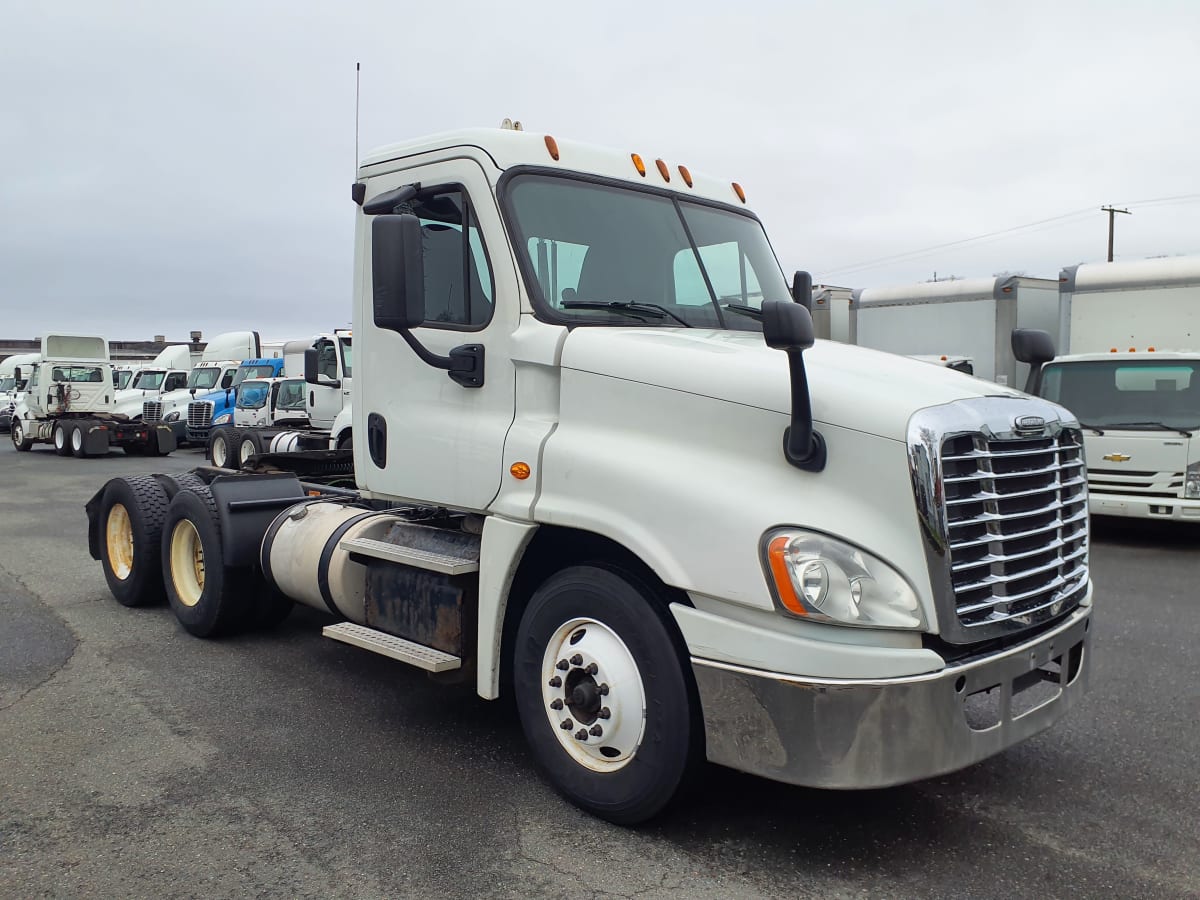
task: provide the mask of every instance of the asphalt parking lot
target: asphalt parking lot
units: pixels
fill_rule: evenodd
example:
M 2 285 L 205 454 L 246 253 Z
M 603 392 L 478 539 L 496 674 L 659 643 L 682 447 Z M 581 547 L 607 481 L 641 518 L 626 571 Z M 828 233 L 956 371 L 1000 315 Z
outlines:
M 22 454 L 0 443 L 0 896 L 225 897 L 802 897 L 1200 897 L 1200 609 L 1200 531 L 1103 523 L 1094 530 L 1092 565 L 1097 588 L 1092 691 L 1081 707 L 1047 733 L 966 771 L 917 785 L 860 793 L 819 792 L 783 786 L 710 767 L 690 795 L 649 826 L 631 831 L 591 819 L 557 798 L 534 771 L 511 707 L 478 699 L 468 688 L 439 687 L 404 665 L 319 637 L 326 617 L 300 610 L 275 632 L 206 643 L 186 635 L 166 607 L 129 611 L 111 600 L 99 566 L 88 557 L 83 503 L 112 475 L 185 470 L 202 462 L 194 451 L 152 461 L 113 454 L 98 460 L 59 459 L 48 447 Z

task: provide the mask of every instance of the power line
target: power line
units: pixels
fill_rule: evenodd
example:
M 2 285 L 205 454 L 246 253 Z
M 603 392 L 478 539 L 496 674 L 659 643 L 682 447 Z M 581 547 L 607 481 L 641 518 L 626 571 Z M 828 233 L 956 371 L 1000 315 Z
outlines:
M 1061 223 L 1095 213 L 1095 206 L 963 239 L 866 260 L 858 263 L 822 271 L 820 277 L 825 280 L 830 276 L 851 273 L 895 262 L 911 261 L 939 251 L 1010 235 L 1031 229 L 1045 230 L 1037 227 L 1047 225 L 1056 226 L 1051 223 Z M 1124 206 L 1142 206 L 1200 201 L 1200 193 L 1195 193 L 1129 201 Z

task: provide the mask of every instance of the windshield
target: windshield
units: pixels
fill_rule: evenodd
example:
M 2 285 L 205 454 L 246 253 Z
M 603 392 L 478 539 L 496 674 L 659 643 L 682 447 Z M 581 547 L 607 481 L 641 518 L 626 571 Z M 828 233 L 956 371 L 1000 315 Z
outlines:
M 0 392 L 8 392 L 14 389 L 16 382 L 14 377 L 6 377 L 0 380 Z
M 240 365 L 234 376 L 231 386 L 238 386 L 244 381 L 250 378 L 270 378 L 276 375 L 275 366 L 268 364 Z
M 1200 427 L 1200 361 L 1105 361 L 1096 361 L 1049 364 L 1043 370 L 1041 396 L 1067 408 L 1083 423 L 1090 426 L 1152 428 L 1156 425 L 1190 430 Z
M 266 404 L 270 385 L 265 381 L 247 380 L 240 385 L 236 402 L 237 408 L 246 409 L 262 409 Z
M 352 378 L 353 363 L 351 338 L 347 337 L 340 338 L 343 361 L 344 378 Z
M 277 401 L 277 408 L 284 410 L 303 410 L 306 406 L 306 385 L 302 379 L 292 379 L 280 383 Z
M 508 197 L 526 269 L 536 277 L 536 301 L 557 319 L 637 325 L 687 325 L 745 330 L 762 330 L 755 314 L 764 300 L 791 301 L 789 290 L 760 223 L 748 215 L 637 190 L 542 175 L 519 175 L 512 179 Z M 642 304 L 646 307 L 600 310 L 582 306 L 613 302 Z
M 143 370 L 135 374 L 131 387 L 143 390 L 157 390 L 161 385 L 166 374 L 165 370 Z
M 217 383 L 220 378 L 222 370 L 220 367 L 194 368 L 188 377 L 187 388 L 195 388 L 199 391 L 211 390 Z

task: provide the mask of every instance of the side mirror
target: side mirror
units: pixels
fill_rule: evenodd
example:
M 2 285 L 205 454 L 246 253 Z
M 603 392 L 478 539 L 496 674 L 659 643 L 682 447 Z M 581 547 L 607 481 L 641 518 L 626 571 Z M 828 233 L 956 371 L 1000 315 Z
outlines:
M 227 373 L 222 377 L 221 384 L 221 388 L 225 389 L 229 389 L 232 385 L 233 373 Z
M 1024 389 L 1026 393 L 1036 395 L 1039 389 L 1043 364 L 1053 360 L 1056 354 L 1053 340 L 1047 332 L 1036 329 L 1013 329 L 1011 335 L 1011 345 L 1016 360 L 1031 365 Z
M 805 471 L 820 472 L 825 467 L 827 456 L 826 445 L 821 435 L 814 430 L 806 371 L 803 359 L 803 351 L 812 347 L 815 341 L 812 317 L 807 307 L 798 303 L 767 301 L 762 306 L 764 339 L 769 347 L 783 351 L 788 355 L 792 406 L 791 421 L 783 436 L 784 455 L 789 463 Z
M 372 222 L 372 250 L 373 316 L 376 327 L 401 332 L 418 327 L 425 321 L 424 275 L 423 264 L 423 237 L 419 219 L 411 214 L 376 216 Z
M 1014 355 L 1018 361 L 1036 366 L 1053 360 L 1056 355 L 1053 340 L 1046 331 L 1035 329 L 1018 329 L 1013 330 L 1011 334 L 1011 344 Z
M 304 378 L 306 383 L 314 385 L 318 383 L 319 361 L 319 351 L 314 347 L 309 347 L 304 352 Z
M 806 271 L 799 270 L 794 273 L 792 284 L 792 297 L 794 302 L 802 305 L 812 313 L 812 275 Z

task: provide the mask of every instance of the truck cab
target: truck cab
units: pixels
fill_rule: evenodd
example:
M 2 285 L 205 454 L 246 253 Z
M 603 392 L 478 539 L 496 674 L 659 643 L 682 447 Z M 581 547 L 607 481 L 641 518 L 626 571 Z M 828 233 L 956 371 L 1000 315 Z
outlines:
M 192 443 L 207 444 L 211 428 L 232 423 L 235 418 L 234 411 L 239 386 L 248 379 L 268 379 L 282 376 L 284 368 L 284 358 L 279 357 L 243 360 L 236 370 L 229 387 L 212 391 L 188 403 L 186 418 L 187 424 L 187 440 Z
M 306 382 L 309 386 L 307 409 L 308 417 L 313 428 L 329 430 L 333 428 L 335 421 L 345 408 L 350 407 L 353 387 L 353 355 L 352 336 L 350 330 L 338 330 L 330 334 L 321 335 L 313 341 L 311 347 L 305 349 L 302 364 Z
M 242 383 L 237 395 L 233 424 L 243 427 L 261 427 L 278 425 L 303 426 L 308 425 L 307 386 L 303 378 L 268 378 L 248 379 Z

